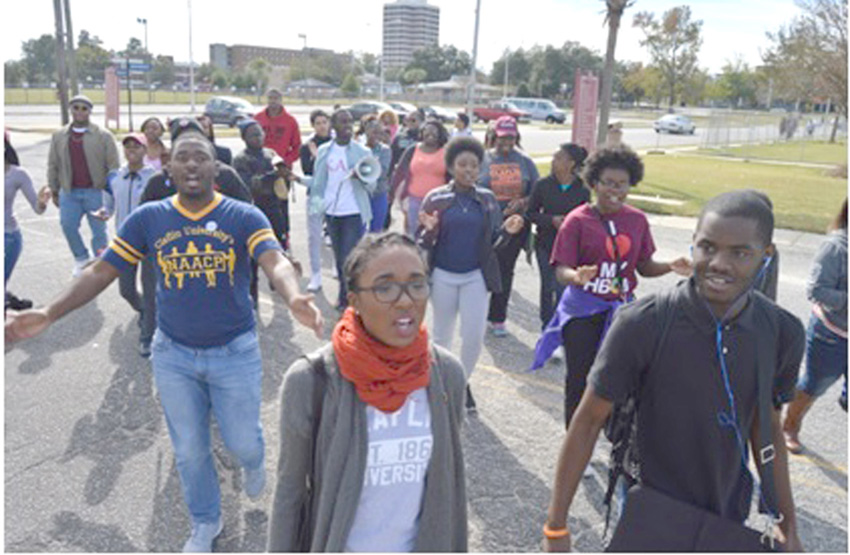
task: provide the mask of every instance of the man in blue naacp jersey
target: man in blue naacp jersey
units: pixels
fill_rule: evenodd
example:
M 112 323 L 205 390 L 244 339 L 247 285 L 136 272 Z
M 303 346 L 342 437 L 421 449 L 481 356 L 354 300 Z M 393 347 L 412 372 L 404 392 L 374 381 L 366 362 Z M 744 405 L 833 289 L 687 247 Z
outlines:
M 59 318 L 92 300 L 120 275 L 150 253 L 154 258 L 157 272 L 157 328 L 152 345 L 152 366 L 174 450 L 184 495 L 192 521 L 192 533 L 183 551 L 209 551 L 222 529 L 219 483 L 211 451 L 209 415 L 214 412 L 224 442 L 244 468 L 244 489 L 249 497 L 259 497 L 265 485 L 264 445 L 259 417 L 262 365 L 249 288 L 251 259 L 256 260 L 298 321 L 321 335 L 323 321 L 311 295 L 301 294 L 293 266 L 282 254 L 280 245 L 266 217 L 254 206 L 227 198 L 212 189 L 216 170 L 214 147 L 194 121 L 187 118 L 177 123 L 186 127 L 174 143 L 168 169 L 178 193 L 166 199 L 143 205 L 129 216 L 104 255 L 52 303 L 43 308 L 6 313 L 5 335 L 7 344 L 39 334 Z

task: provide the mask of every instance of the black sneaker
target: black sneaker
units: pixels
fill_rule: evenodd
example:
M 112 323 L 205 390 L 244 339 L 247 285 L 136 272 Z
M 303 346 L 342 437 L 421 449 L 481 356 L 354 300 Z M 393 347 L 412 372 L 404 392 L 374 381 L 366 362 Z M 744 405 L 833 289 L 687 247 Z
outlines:
M 33 307 L 33 301 L 26 299 L 21 299 L 10 293 L 6 292 L 5 297 L 5 302 L 4 309 L 20 310 L 24 310 L 29 309 Z
M 477 406 L 472 394 L 469 386 L 467 386 L 466 391 L 466 395 L 465 406 L 468 413 L 472 413 L 477 412 Z
M 841 408 L 846 412 L 847 412 L 847 396 L 843 394 L 838 398 L 838 403 Z

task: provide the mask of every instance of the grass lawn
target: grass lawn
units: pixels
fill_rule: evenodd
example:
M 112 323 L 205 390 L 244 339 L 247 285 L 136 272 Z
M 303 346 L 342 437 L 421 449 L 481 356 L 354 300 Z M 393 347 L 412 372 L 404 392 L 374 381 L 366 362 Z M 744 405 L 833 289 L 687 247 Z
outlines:
M 698 152 L 704 154 L 759 159 L 763 159 L 840 165 L 847 164 L 848 159 L 847 144 L 843 142 L 830 143 L 822 141 L 793 141 L 759 145 L 750 145 L 732 148 L 714 149 L 702 149 Z
M 657 195 L 667 198 L 685 200 L 683 206 L 672 206 L 634 200 L 629 202 L 647 212 L 688 216 L 697 216 L 704 202 L 719 193 L 737 188 L 755 188 L 768 194 L 773 202 L 777 227 L 823 233 L 847 195 L 847 183 L 845 179 L 829 177 L 823 169 L 746 163 L 681 155 L 648 155 L 643 157 L 645 168 L 645 178 L 633 191 L 638 194 Z M 542 176 L 549 173 L 549 163 L 538 164 Z

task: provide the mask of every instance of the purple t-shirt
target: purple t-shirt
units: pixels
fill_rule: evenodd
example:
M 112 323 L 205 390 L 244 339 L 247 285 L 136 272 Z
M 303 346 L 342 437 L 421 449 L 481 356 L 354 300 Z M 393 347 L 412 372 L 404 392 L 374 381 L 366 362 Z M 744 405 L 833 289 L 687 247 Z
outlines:
M 585 286 L 584 290 L 606 300 L 616 300 L 622 294 L 633 292 L 637 286 L 636 265 L 651 258 L 656 249 L 645 214 L 636 208 L 626 205 L 616 213 L 602 216 L 594 206 L 586 204 L 575 209 L 568 214 L 558 231 L 550 259 L 551 265 L 562 265 L 574 268 L 587 265 L 598 265 L 597 276 Z M 624 282 L 620 295 L 611 291 L 617 274 L 616 255 L 612 233 L 615 237 L 621 265 L 619 275 Z

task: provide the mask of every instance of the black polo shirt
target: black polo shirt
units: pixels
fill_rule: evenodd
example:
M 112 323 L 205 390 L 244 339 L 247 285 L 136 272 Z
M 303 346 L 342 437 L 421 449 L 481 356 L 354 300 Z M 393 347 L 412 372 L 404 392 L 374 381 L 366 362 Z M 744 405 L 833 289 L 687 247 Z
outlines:
M 732 428 L 719 423 L 719 413 L 731 411 L 717 352 L 717 324 L 691 279 L 680 282 L 673 293 L 673 319 L 656 365 L 649 369 L 661 329 L 655 296 L 647 297 L 619 309 L 599 351 L 588 379 L 596 394 L 615 403 L 625 400 L 630 392 L 636 389 L 643 372 L 643 383 L 639 396 L 638 425 L 638 447 L 642 482 L 675 498 L 742 523 L 749 513 L 752 489 L 752 476 L 744 470 L 735 433 Z M 722 323 L 722 343 L 740 430 L 747 447 L 758 408 L 757 393 L 756 339 L 763 334 L 770 336 L 777 332 L 758 327 L 754 314 L 756 301 L 778 315 L 777 364 L 773 393 L 776 407 L 791 400 L 804 349 L 805 337 L 803 326 L 795 316 L 764 298 L 752 298 L 735 319 Z

